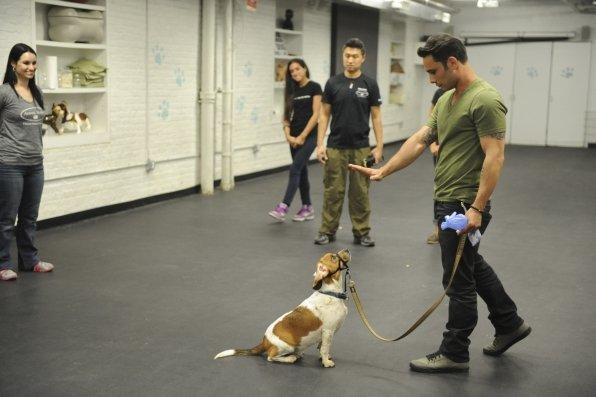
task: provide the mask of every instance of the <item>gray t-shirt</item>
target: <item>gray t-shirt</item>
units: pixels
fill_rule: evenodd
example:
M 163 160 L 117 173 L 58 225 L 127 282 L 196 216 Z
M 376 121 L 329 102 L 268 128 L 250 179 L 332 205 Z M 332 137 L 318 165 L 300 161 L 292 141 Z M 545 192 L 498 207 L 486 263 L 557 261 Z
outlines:
M 0 87 L 0 164 L 21 165 L 36 165 L 43 162 L 42 150 L 43 146 L 42 141 L 42 124 L 45 112 L 34 99 L 32 103 L 27 102 L 17 94 L 9 84 L 2 84 Z

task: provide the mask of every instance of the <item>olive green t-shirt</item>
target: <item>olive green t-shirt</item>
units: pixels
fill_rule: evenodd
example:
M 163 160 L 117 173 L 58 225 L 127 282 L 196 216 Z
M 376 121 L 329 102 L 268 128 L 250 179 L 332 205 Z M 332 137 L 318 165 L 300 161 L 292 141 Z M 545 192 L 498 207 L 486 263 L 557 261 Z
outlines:
M 430 128 L 437 131 L 438 136 L 439 150 L 435 173 L 434 199 L 438 201 L 462 201 L 470 204 L 475 200 L 480 182 L 480 175 L 485 155 L 480 144 L 480 137 L 496 133 L 506 133 L 506 121 L 505 117 L 507 110 L 500 95 L 495 88 L 482 79 L 476 79 L 464 92 L 456 103 L 452 104 L 452 99 L 455 89 L 448 91 L 440 97 L 427 123 Z

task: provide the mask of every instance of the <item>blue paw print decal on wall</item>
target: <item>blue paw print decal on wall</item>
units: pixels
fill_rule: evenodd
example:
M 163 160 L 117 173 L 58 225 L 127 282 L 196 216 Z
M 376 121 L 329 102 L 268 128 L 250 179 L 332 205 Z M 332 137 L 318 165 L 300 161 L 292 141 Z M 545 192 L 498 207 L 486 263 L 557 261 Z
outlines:
M 176 68 L 174 71 L 175 79 L 177 86 L 180 87 L 184 84 L 186 80 L 185 79 L 184 70 L 183 72 L 180 68 Z
M 243 112 L 246 103 L 246 99 L 245 96 L 241 96 L 237 99 L 236 104 L 236 110 L 237 114 L 239 114 Z
M 251 114 L 250 119 L 253 124 L 257 124 L 259 120 L 259 110 L 256 106 L 252 111 Z
M 164 53 L 164 49 L 157 45 L 152 48 L 152 52 L 154 60 L 156 64 L 161 65 L 163 62 L 165 56 Z
M 250 77 L 251 76 L 253 71 L 253 67 L 251 62 L 248 62 L 243 66 L 242 71 L 243 69 L 243 73 L 246 77 Z
M 565 67 L 561 72 L 561 76 L 568 79 L 572 77 L 574 74 L 574 68 L 572 67 Z
M 159 106 L 159 108 L 158 117 L 162 119 L 162 120 L 166 120 L 169 116 L 169 114 L 170 104 L 168 100 L 163 100 Z
M 494 76 L 499 76 L 501 75 L 503 71 L 503 67 L 501 66 L 492 66 L 490 70 L 490 74 L 491 74 Z
M 532 79 L 538 77 L 538 70 L 534 67 L 528 67 L 526 70 L 526 75 Z

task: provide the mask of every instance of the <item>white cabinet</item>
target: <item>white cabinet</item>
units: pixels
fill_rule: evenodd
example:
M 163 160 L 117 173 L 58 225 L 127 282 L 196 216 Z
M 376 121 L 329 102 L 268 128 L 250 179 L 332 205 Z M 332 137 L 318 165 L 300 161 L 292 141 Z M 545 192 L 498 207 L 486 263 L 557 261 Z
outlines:
M 38 57 L 39 70 L 37 75 L 44 72 L 46 57 L 56 57 L 58 73 L 62 70 L 68 70 L 67 66 L 84 57 L 107 67 L 107 41 L 104 33 L 102 43 L 85 43 L 52 41 L 50 37 L 48 13 L 52 8 L 59 9 L 71 9 L 81 13 L 92 12 L 96 15 L 103 16 L 103 29 L 106 33 L 106 0 L 90 0 L 83 3 L 73 1 L 51 0 L 31 0 L 33 24 L 33 41 Z M 66 132 L 62 134 L 57 134 L 49 127 L 44 137 L 44 145 L 47 149 L 109 142 L 108 110 L 108 85 L 106 76 L 102 85 L 95 87 L 89 87 L 59 86 L 53 89 L 43 87 L 44 81 L 38 82 L 42 87 L 47 114 L 51 112 L 51 104 L 66 101 L 69 111 L 86 113 L 91 123 L 91 129 L 80 133 Z
M 515 59 L 515 44 L 502 44 L 500 45 L 472 46 L 467 49 L 470 64 L 479 76 L 497 89 L 501 95 L 504 103 L 509 110 L 506 117 L 507 123 L 507 127 L 511 125 L 514 71 Z M 511 135 L 508 130 L 506 137 L 508 143 L 511 139 Z
M 550 101 L 547 132 L 547 146 L 561 146 L 582 147 L 586 146 L 585 128 L 588 92 L 590 53 L 591 54 L 590 43 L 566 43 L 559 42 L 553 43 L 550 91 Z
M 508 142 L 515 144 L 582 147 L 586 147 L 585 130 L 588 90 L 590 54 L 590 43 L 580 42 L 537 42 L 475 46 L 467 48 L 471 65 L 479 76 L 489 82 L 500 92 L 509 111 L 507 116 Z
M 542 146 L 546 145 L 546 133 L 548 118 L 548 105 L 550 78 L 550 71 L 552 43 L 546 42 L 542 43 L 525 43 L 516 45 L 516 53 L 513 106 L 510 110 L 512 116 L 508 132 L 511 136 L 510 142 L 514 144 L 535 145 Z

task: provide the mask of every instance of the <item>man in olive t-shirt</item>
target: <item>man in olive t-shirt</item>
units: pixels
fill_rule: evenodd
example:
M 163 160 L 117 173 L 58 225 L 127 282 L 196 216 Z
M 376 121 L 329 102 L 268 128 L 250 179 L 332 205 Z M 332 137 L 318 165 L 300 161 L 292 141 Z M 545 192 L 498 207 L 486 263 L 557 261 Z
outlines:
M 507 111 L 498 92 L 489 84 L 478 77 L 468 63 L 465 47 L 461 41 L 447 34 L 440 34 L 429 38 L 418 50 L 431 82 L 446 90 L 435 107 L 427 124 L 408 139 L 386 165 L 376 170 L 350 164 L 349 168 L 368 176 L 373 180 L 379 180 L 409 165 L 434 141 L 440 142 L 437 165 L 435 171 L 435 217 L 440 220 L 454 212 L 465 213 L 468 223 L 462 235 L 479 229 L 483 234 L 490 220 L 490 199 L 499 178 L 504 160 L 505 115 Z M 452 284 L 447 293 L 449 297 L 449 316 L 441 345 L 436 352 L 410 362 L 410 369 L 420 372 L 463 372 L 469 369 L 469 337 L 477 322 L 477 294 L 485 301 L 490 313 L 489 318 L 495 328 L 495 339 L 482 350 L 487 355 L 498 356 L 530 333 L 531 329 L 517 313 L 516 305 L 506 292 L 494 271 L 478 252 L 478 247 L 466 241 L 461 260 Z M 458 232 L 447 229 L 439 232 L 443 270 L 442 286 L 447 286 L 453 267 L 459 239 Z

